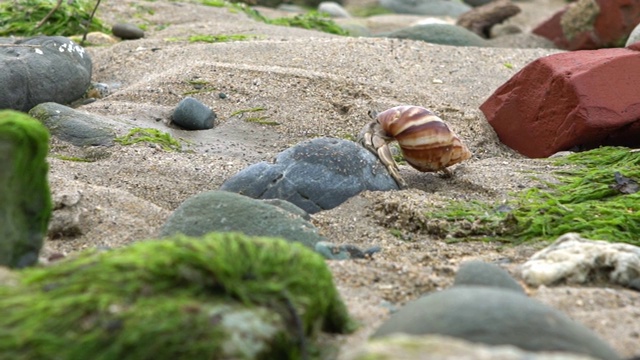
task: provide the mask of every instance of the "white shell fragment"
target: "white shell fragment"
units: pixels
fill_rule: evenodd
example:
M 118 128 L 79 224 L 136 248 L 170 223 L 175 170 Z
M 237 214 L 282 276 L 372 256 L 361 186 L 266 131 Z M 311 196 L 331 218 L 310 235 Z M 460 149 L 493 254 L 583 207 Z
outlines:
M 521 275 L 524 281 L 531 286 L 550 285 L 562 282 L 584 284 L 595 280 L 602 281 L 607 281 L 624 286 L 628 285 L 630 281 L 640 277 L 640 247 L 622 243 L 610 243 L 605 241 L 584 239 L 575 233 L 568 233 L 558 238 L 553 244 L 533 255 L 521 268 Z

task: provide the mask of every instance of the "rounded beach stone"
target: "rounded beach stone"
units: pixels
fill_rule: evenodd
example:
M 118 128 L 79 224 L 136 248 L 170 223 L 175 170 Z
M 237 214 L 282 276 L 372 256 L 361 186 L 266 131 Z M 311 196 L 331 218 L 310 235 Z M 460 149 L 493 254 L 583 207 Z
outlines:
M 386 37 L 403 39 L 420 40 L 430 43 L 457 46 L 471 46 L 484 47 L 488 46 L 488 42 L 483 38 L 461 26 L 446 24 L 431 23 L 431 24 L 416 25 L 391 32 L 380 34 L 375 36 L 382 37 Z
M 345 355 L 344 360 L 443 360 L 458 360 L 462 359 L 475 360 L 593 360 L 593 357 L 575 354 L 552 352 L 530 352 L 511 346 L 493 346 L 469 342 L 450 337 L 438 335 L 418 335 L 396 334 L 380 338 L 372 339 L 361 347 L 348 350 Z
M 327 240 L 318 234 L 317 229 L 308 221 L 304 219 L 297 213 L 290 212 L 281 207 L 234 193 L 223 191 L 207 191 L 193 196 L 184 201 L 169 217 L 163 226 L 160 233 L 162 237 L 180 233 L 190 236 L 200 236 L 212 232 L 239 232 L 253 236 L 279 237 L 294 242 L 299 242 L 313 249 L 317 242 Z
M 38 121 L 24 114 L 14 111 L 6 110 L 0 112 L 0 195 L 0 265 L 20 268 L 35 264 L 45 236 L 52 209 L 52 202 L 47 178 L 48 168 L 47 160 L 49 135 L 45 127 Z
M 474 7 L 485 5 L 493 1 L 494 0 L 464 0 L 464 4 L 465 3 Z
M 403 14 L 421 15 L 444 16 L 456 17 L 472 9 L 471 7 L 461 2 L 445 0 L 380 0 L 380 5 L 396 13 Z
M 475 260 L 462 263 L 455 277 L 454 286 L 468 285 L 494 287 L 509 290 L 513 290 L 524 294 L 524 290 L 517 281 L 513 278 L 504 270 L 497 265 Z
M 109 124 L 112 120 L 107 119 L 103 117 L 79 111 L 69 107 L 55 103 L 42 103 L 33 108 L 28 114 L 39 120 L 48 128 L 51 134 L 63 141 L 68 142 L 76 146 L 111 146 L 116 136 L 115 132 Z
M 56 36 L 52 37 L 45 36 L 24 39 L 15 42 L 16 47 L 10 46 L 0 47 L 0 103 L 0 109 L 12 109 L 26 112 L 36 105 L 46 102 L 55 102 L 63 104 L 70 103 L 82 97 L 91 83 L 92 67 L 91 58 L 84 48 L 65 37 Z
M 132 40 L 139 39 L 144 37 L 144 31 L 137 26 L 133 24 L 125 23 L 120 23 L 112 26 L 112 31 L 113 35 L 125 40 Z
M 564 314 L 516 291 L 480 286 L 455 286 L 449 289 L 427 295 L 406 305 L 397 312 L 374 333 L 374 338 L 400 333 L 415 335 L 430 334 L 438 334 L 491 345 L 512 345 L 528 351 L 559 351 L 586 355 L 605 360 L 621 359 L 612 348 L 601 340 L 590 330 L 572 320 Z
M 191 97 L 186 97 L 178 104 L 173 113 L 172 118 L 173 123 L 187 130 L 205 130 L 213 128 L 216 115 L 211 109 L 196 99 Z
M 324 1 L 319 4 L 318 8 L 318 12 L 325 13 L 334 18 L 350 18 L 351 16 L 346 9 L 336 2 L 332 1 Z
M 316 138 L 296 145 L 278 154 L 273 162 L 263 162 L 249 166 L 223 183 L 220 189 L 245 195 L 253 198 L 268 199 L 281 199 L 289 201 L 309 213 L 313 213 L 335 207 L 364 190 L 383 191 L 398 189 L 397 185 L 380 161 L 372 153 L 352 141 L 330 138 Z

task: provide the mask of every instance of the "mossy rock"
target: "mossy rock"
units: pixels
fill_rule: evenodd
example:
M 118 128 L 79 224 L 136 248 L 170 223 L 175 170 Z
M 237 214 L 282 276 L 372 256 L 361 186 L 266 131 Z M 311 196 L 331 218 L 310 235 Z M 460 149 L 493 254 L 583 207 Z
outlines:
M 46 128 L 38 121 L 23 113 L 11 110 L 0 111 L 0 265 L 15 267 L 29 266 L 36 262 L 45 236 L 52 209 L 51 195 L 47 179 L 48 167 L 46 160 L 48 149 L 49 134 Z
M 320 331 L 343 333 L 353 330 L 354 326 L 334 286 L 331 274 L 322 257 L 302 245 L 273 238 L 254 238 L 234 233 L 212 233 L 200 238 L 176 236 L 169 239 L 140 242 L 129 247 L 103 252 L 91 251 L 49 267 L 27 269 L 20 272 L 18 284 L 0 286 L 0 351 L 6 358 L 19 359 L 293 359 L 304 357 L 303 353 L 320 356 L 316 340 Z

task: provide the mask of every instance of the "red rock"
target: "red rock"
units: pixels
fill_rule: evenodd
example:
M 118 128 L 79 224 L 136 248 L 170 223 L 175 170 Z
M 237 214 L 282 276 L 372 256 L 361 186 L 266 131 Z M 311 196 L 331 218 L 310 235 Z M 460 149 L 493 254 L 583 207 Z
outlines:
M 624 45 L 627 38 L 636 25 L 640 23 L 640 1 L 636 0 L 580 0 L 567 6 L 536 27 L 532 32 L 553 41 L 558 47 L 569 50 L 587 50 L 611 47 L 620 47 Z
M 540 58 L 529 64 L 494 92 L 480 107 L 502 142 L 527 157 L 547 157 L 557 152 L 575 147 L 587 149 L 603 145 L 615 145 L 640 147 L 640 98 L 639 94 L 640 74 L 640 42 L 626 48 L 568 52 Z

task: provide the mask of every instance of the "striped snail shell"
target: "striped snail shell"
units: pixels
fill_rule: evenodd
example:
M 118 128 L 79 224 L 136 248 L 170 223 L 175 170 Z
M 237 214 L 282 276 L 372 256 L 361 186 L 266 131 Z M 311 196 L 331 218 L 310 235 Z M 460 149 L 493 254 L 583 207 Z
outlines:
M 443 120 L 427 109 L 419 106 L 398 106 L 377 114 L 376 119 L 387 136 L 396 140 L 399 144 L 403 155 L 408 164 L 421 172 L 433 172 L 445 169 L 450 166 L 470 158 L 472 154 L 469 150 Z

